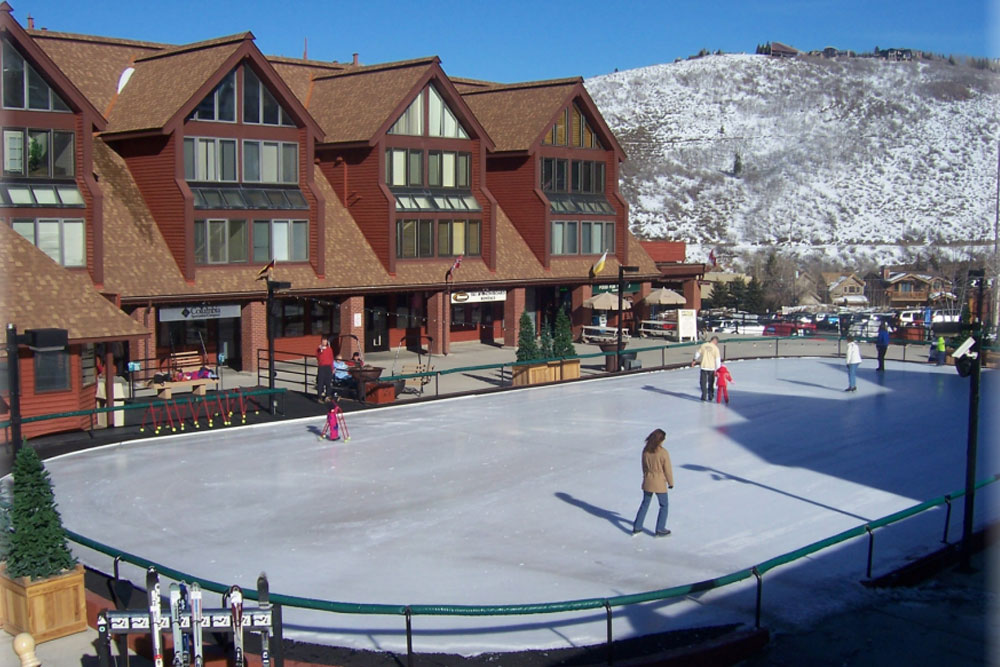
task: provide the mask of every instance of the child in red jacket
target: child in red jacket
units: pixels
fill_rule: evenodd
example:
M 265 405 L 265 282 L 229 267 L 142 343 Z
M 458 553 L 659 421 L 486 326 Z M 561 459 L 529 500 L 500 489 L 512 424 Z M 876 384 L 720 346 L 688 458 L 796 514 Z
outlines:
M 340 417 L 342 410 L 334 398 L 329 409 L 326 422 L 321 432 L 320 439 L 325 438 L 329 432 L 329 439 L 335 441 L 340 439 Z
M 717 399 L 717 403 L 722 401 L 724 399 L 727 404 L 729 403 L 728 388 L 728 383 L 733 382 L 733 378 L 725 365 L 721 365 L 716 371 Z

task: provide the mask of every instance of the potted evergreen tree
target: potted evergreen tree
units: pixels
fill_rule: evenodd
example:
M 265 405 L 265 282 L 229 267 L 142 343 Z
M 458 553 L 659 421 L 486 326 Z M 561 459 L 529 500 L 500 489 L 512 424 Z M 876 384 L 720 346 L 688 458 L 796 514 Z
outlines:
M 49 475 L 34 449 L 24 444 L 15 458 L 12 473 L 13 480 L 9 515 L 11 531 L 6 542 L 5 564 L 0 570 L 0 598 L 3 629 L 12 634 L 27 632 L 39 643 L 82 631 L 87 627 L 83 567 L 77 563 L 68 546 L 65 532 L 56 505 Z
M 560 308 L 557 313 L 555 324 L 555 330 L 552 347 L 552 356 L 560 361 L 551 362 L 556 365 L 555 371 L 557 376 L 552 379 L 561 380 L 580 378 L 580 360 L 569 358 L 577 356 L 573 341 L 572 330 L 569 317 L 564 308 Z
M 514 386 L 520 386 L 551 381 L 548 364 L 539 360 L 543 358 L 538 343 L 534 324 L 527 312 L 522 312 L 519 322 L 519 329 L 518 346 L 516 352 L 516 362 L 513 368 L 512 382 Z

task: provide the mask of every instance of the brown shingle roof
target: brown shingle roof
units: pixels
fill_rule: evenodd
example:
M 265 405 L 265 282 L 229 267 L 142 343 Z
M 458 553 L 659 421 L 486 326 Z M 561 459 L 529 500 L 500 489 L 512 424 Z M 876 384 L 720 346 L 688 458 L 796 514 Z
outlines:
M 244 34 L 184 46 L 151 54 L 137 60 L 134 73 L 119 95 L 109 115 L 107 133 L 119 133 L 163 128 L 198 91 L 205 83 L 252 35 Z
M 317 120 L 325 133 L 325 143 L 335 143 L 367 141 L 376 135 L 378 131 L 431 67 L 438 62 L 437 58 L 426 58 L 416 60 L 353 68 L 341 73 L 316 79 L 308 106 L 310 112 Z
M 266 56 L 267 60 L 304 106 L 309 98 L 310 84 L 314 78 L 340 72 L 351 67 L 342 63 L 305 60 L 273 56 Z
M 33 30 L 28 33 L 101 113 L 107 113 L 108 107 L 116 92 L 118 83 L 122 73 L 135 59 L 162 49 L 167 45 L 127 40 L 120 40 L 46 31 Z
M 22 331 L 31 328 L 55 328 L 66 329 L 71 340 L 97 339 L 102 340 L 149 335 L 145 330 L 94 289 L 86 273 L 76 273 L 66 270 L 6 225 L 0 224 L 0 264 L 4 270 L 3 287 L 0 291 L 0 321 L 14 324 Z
M 582 81 L 577 78 L 495 86 L 482 89 L 462 90 L 463 98 L 470 107 L 495 143 L 497 152 L 527 150 L 546 131 L 574 88 Z

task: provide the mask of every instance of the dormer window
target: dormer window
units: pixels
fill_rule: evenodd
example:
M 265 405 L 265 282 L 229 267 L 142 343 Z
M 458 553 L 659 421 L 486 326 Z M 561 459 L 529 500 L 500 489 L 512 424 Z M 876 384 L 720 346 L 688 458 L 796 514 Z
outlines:
M 568 108 L 562 110 L 557 118 L 555 123 L 546 134 L 542 141 L 543 145 L 553 145 L 568 146 L 578 148 L 594 148 L 599 149 L 603 148 L 600 142 L 585 116 L 575 103 Z
M 281 106 L 272 93 L 260 80 L 254 71 L 248 67 L 243 68 L 243 119 L 244 123 L 289 126 L 295 126 L 290 116 Z
M 8 41 L 4 40 L 2 47 L 2 99 L 4 108 L 16 109 L 69 112 L 69 108 L 61 98 L 40 75 Z

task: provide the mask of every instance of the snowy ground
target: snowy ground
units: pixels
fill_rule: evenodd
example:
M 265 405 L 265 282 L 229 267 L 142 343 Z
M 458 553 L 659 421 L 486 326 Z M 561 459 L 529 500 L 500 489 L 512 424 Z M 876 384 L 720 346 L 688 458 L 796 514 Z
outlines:
M 268 572 L 272 592 L 341 601 L 404 604 L 516 604 L 611 596 L 695 582 L 735 571 L 964 486 L 969 383 L 950 368 L 890 362 L 882 378 L 866 360 L 856 394 L 843 393 L 847 377 L 841 359 L 784 359 L 732 362 L 732 402 L 730 406 L 700 403 L 695 369 L 651 373 L 350 414 L 350 442 L 318 441 L 318 419 L 137 441 L 48 460 L 66 527 L 102 542 L 204 578 L 252 587 L 261 570 Z M 414 617 L 414 650 L 465 653 L 588 645 L 605 641 L 604 611 L 496 617 Z M 867 541 L 861 538 L 766 574 L 763 623 L 791 629 L 863 597 Z M 747 583 L 660 603 L 615 609 L 615 638 L 701 625 L 754 621 L 754 587 Z M 328 614 L 285 608 L 285 637 L 321 643 L 398 651 L 406 648 L 402 617 Z M 640 452 L 645 435 L 657 426 L 666 429 L 677 485 L 670 495 L 670 538 L 651 537 L 656 508 L 650 508 L 645 535 L 628 536 L 640 496 Z M 938 548 L 945 511 L 936 510 L 877 532 L 874 567 L 876 576 Z M 996 373 L 984 373 L 978 479 L 999 472 Z M 978 494 L 976 524 L 1000 519 L 1000 483 Z M 107 557 L 80 550 L 84 562 L 109 572 Z M 961 505 L 951 519 L 950 540 L 961 534 Z M 142 582 L 138 569 L 122 572 Z

